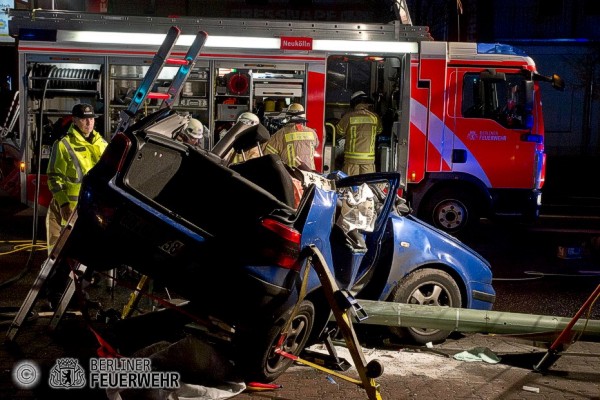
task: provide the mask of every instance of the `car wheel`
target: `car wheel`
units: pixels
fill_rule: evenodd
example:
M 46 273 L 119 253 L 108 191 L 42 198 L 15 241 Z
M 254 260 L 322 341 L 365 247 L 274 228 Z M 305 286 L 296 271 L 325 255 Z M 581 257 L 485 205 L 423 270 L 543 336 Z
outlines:
M 446 307 L 453 307 L 457 308 L 461 306 L 461 295 L 459 287 L 453 278 L 447 273 L 443 271 L 429 268 L 418 270 L 410 274 L 404 279 L 397 284 L 390 298 L 392 302 L 400 303 L 437 306 Z M 452 331 L 443 331 L 438 329 L 413 327 L 390 327 L 391 332 L 399 338 L 409 337 L 419 344 L 425 344 L 429 342 L 436 343 L 443 342 Z
M 479 222 L 480 214 L 475 204 L 474 197 L 468 190 L 442 189 L 435 193 L 422 205 L 419 214 L 419 218 L 444 231 L 454 235 L 463 234 L 472 229 Z
M 284 323 L 271 327 L 262 335 L 253 334 L 251 339 L 245 341 L 241 352 L 242 356 L 239 361 L 242 368 L 242 373 L 247 381 L 271 382 L 279 377 L 294 361 L 276 353 Z M 298 356 L 304 348 L 312 330 L 315 318 L 315 310 L 311 301 L 303 300 L 288 329 L 282 348 L 285 352 Z

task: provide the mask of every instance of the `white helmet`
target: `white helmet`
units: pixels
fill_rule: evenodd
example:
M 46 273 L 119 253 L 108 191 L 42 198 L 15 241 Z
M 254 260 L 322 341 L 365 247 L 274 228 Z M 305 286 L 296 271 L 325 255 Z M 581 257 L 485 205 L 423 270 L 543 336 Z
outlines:
M 306 116 L 304 108 L 301 104 L 297 103 L 292 103 L 287 109 L 286 113 L 289 118 L 290 118 L 289 121 L 292 122 L 300 121 L 305 122 L 306 120 Z
M 354 100 L 360 97 L 367 97 L 367 96 L 364 91 L 357 91 L 353 93 L 351 97 L 351 100 Z
M 198 120 L 193 118 L 191 118 L 188 123 L 185 129 L 184 128 L 184 133 L 188 136 L 195 139 L 202 139 L 203 137 L 204 128 L 202 123 Z
M 241 114 L 240 114 L 236 122 L 241 122 L 246 125 L 252 125 L 250 126 L 256 125 L 260 123 L 258 116 L 253 113 L 249 112 L 245 112 Z
M 369 97 L 367 95 L 364 91 L 356 91 L 351 95 L 351 99 L 350 101 L 351 107 L 354 107 L 358 104 L 369 101 Z

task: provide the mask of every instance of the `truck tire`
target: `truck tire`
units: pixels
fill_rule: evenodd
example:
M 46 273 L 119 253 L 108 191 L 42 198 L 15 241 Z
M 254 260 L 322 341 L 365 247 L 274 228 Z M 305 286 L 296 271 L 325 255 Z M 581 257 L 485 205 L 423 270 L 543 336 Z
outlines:
M 443 271 L 431 268 L 425 268 L 411 273 L 397 284 L 390 297 L 391 301 L 398 303 L 426 305 L 457 308 L 461 306 L 461 293 L 457 283 L 449 274 Z M 436 343 L 442 342 L 448 337 L 451 332 L 430 328 L 408 327 L 398 327 L 390 326 L 389 328 L 392 333 L 399 338 L 409 338 L 419 344 L 425 344 L 429 342 Z
M 428 223 L 448 233 L 456 236 L 463 235 L 471 231 L 478 225 L 480 217 L 480 212 L 476 204 L 475 197 L 469 189 L 457 187 L 459 188 L 443 188 L 434 193 L 421 205 L 418 214 L 419 218 Z
M 268 383 L 273 381 L 286 371 L 293 361 L 275 353 L 283 327 L 283 323 L 268 328 L 266 331 L 259 328 L 249 337 L 242 341 L 243 344 L 238 352 L 240 356 L 238 360 L 243 378 L 247 381 L 255 381 Z M 283 345 L 283 350 L 294 355 L 299 355 L 304 348 L 310 336 L 315 320 L 315 309 L 311 301 L 303 300 L 296 314 L 293 318 Z

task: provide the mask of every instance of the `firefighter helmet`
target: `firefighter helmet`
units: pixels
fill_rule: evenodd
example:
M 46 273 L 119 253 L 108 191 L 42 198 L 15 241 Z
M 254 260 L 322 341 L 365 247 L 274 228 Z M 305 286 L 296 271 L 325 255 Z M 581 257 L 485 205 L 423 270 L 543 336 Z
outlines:
M 351 95 L 350 104 L 353 109 L 357 104 L 363 103 L 366 103 L 370 100 L 364 91 L 356 91 Z
M 184 128 L 184 133 L 191 138 L 196 139 L 202 139 L 203 137 L 204 128 L 202 124 L 199 120 L 192 118 L 191 118 L 188 123 L 185 129 Z
M 245 112 L 241 114 L 240 114 L 237 120 L 237 122 L 241 122 L 246 125 L 256 125 L 260 123 L 258 116 L 253 113 L 249 112 Z
M 287 109 L 286 113 L 289 118 L 289 122 L 306 122 L 306 116 L 304 108 L 301 104 L 297 103 L 292 103 Z

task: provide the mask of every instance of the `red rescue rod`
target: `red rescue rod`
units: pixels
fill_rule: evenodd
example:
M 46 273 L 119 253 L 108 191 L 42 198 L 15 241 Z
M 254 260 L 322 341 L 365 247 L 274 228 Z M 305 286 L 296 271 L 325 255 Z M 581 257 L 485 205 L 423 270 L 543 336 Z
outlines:
M 161 99 L 163 100 L 170 99 L 170 95 L 168 93 L 150 92 L 146 95 L 148 99 Z M 175 58 L 167 58 L 166 60 L 166 64 L 173 65 L 185 65 L 189 64 L 189 61 L 185 59 Z
M 151 92 L 147 94 L 147 99 L 169 99 L 170 97 L 171 96 L 167 93 L 153 92 Z
M 283 387 L 282 385 L 278 384 L 266 383 L 254 382 L 250 382 L 246 384 L 248 385 L 247 386 L 252 388 L 269 389 L 278 389 Z
M 565 343 L 569 340 L 566 338 L 570 335 L 572 328 L 586 310 L 590 308 L 591 304 L 600 296 L 600 285 L 598 285 L 594 291 L 578 311 L 565 328 L 553 343 L 550 347 L 551 350 L 556 350 L 560 345 Z
M 600 285 L 598 285 L 592 294 L 588 298 L 568 324 L 552 344 L 549 349 L 542 359 L 534 368 L 536 370 L 541 370 L 552 358 L 556 356 L 557 352 L 561 350 L 563 344 L 567 343 L 571 338 L 572 329 L 575 324 L 580 318 L 583 313 L 590 308 L 600 295 Z
M 166 64 L 173 65 L 187 65 L 188 63 L 188 61 L 184 59 L 172 58 L 167 58 L 166 63 Z

